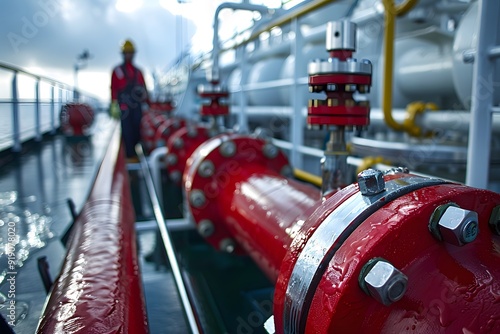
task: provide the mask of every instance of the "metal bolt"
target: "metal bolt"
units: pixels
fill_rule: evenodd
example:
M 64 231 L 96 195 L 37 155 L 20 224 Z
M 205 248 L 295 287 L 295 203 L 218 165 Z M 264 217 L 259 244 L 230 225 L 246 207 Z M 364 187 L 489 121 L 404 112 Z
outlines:
M 438 222 L 439 231 L 443 240 L 451 244 L 458 246 L 462 246 L 475 240 L 479 232 L 478 225 L 478 216 L 476 212 L 467 210 L 453 206 L 449 206 L 444 212 Z
M 290 165 L 287 165 L 283 166 L 280 172 L 280 174 L 284 176 L 289 178 L 293 177 L 293 170 L 291 166 Z
M 279 152 L 279 149 L 274 145 L 270 143 L 266 143 L 263 147 L 263 152 L 264 156 L 270 159 L 273 159 L 277 157 Z
M 384 259 L 372 259 L 364 266 L 361 272 L 359 281 L 362 289 L 379 302 L 387 306 L 401 299 L 404 295 L 407 289 L 408 277 Z
M 174 139 L 173 145 L 176 149 L 180 149 L 184 146 L 184 142 L 182 138 L 178 138 Z
M 365 196 L 371 196 L 379 193 L 385 190 L 385 183 L 382 172 L 378 170 L 371 169 L 367 169 L 358 174 L 357 179 L 358 177 L 358 184 L 361 194 Z
M 204 220 L 201 220 L 197 227 L 199 234 L 203 237 L 207 237 L 211 236 L 214 232 L 215 230 L 215 228 L 213 224 L 210 220 L 206 219 L 202 219 Z
M 219 149 L 220 152 L 222 156 L 228 158 L 234 156 L 236 153 L 236 146 L 234 142 L 232 141 L 227 141 L 223 143 L 222 143 Z
M 197 189 L 191 191 L 189 198 L 190 203 L 196 208 L 199 208 L 203 206 L 206 202 L 206 198 L 203 192 L 203 191 Z
M 220 250 L 229 253 L 233 253 L 236 246 L 234 241 L 230 238 L 225 238 L 220 241 L 219 246 Z
M 489 221 L 489 225 L 494 234 L 499 235 L 500 235 L 500 205 L 498 206 L 496 206 L 493 210 Z
M 474 63 L 476 55 L 476 50 L 472 49 L 468 49 L 470 50 L 466 50 L 462 52 L 463 62 L 466 64 L 470 64 Z
M 168 154 L 167 155 L 165 158 L 165 162 L 167 166 L 175 165 L 176 164 L 178 160 L 176 155 L 172 153 Z
M 198 134 L 198 130 L 195 128 L 190 128 L 189 130 L 188 128 L 187 135 L 188 137 L 193 138 L 197 136 Z
M 180 182 L 182 176 L 180 171 L 178 170 L 174 170 L 169 174 L 171 181 L 172 181 L 176 183 Z
M 201 162 L 198 168 L 198 174 L 202 177 L 206 178 L 210 177 L 214 174 L 215 168 L 213 163 L 209 160 L 205 160 Z

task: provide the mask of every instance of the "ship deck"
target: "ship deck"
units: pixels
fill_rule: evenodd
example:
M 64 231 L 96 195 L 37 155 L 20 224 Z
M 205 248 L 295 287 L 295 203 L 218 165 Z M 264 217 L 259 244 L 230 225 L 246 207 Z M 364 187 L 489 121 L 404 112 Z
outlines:
M 67 199 L 73 200 L 77 214 L 84 205 L 113 130 L 112 124 L 105 115 L 98 115 L 92 137 L 70 140 L 61 135 L 46 136 L 42 142 L 24 145 L 25 151 L 18 155 L 4 153 L 0 158 L 0 224 L 5 226 L 14 224 L 18 241 L 15 246 L 17 265 L 15 269 L 15 294 L 17 323 L 14 329 L 15 333 L 35 333 L 47 295 L 38 268 L 38 259 L 45 257 L 49 265 L 50 277 L 55 280 L 67 251 L 60 240 L 71 224 L 72 218 Z M 184 276 L 201 324 L 205 331 L 211 333 L 239 332 L 263 333 L 262 324 L 272 312 L 272 286 L 249 258 L 224 254 L 214 250 L 202 240 L 192 228 L 172 232 Z M 136 227 L 141 271 L 148 315 L 148 322 L 151 333 L 189 333 L 175 282 L 152 220 L 152 212 L 145 195 L 134 199 L 138 220 Z M 6 319 L 9 288 L 7 255 L 3 246 L 0 250 L 0 306 L 0 313 Z M 141 188 L 132 192 L 145 194 L 144 185 L 136 181 L 140 173 L 131 170 L 131 186 Z M 4 245 L 8 239 L 8 229 L 0 228 L 0 236 Z M 167 220 L 177 215 L 166 204 Z M 145 262 L 146 254 L 156 253 L 153 262 Z M 165 197 L 175 197 L 180 194 L 169 194 L 166 188 Z

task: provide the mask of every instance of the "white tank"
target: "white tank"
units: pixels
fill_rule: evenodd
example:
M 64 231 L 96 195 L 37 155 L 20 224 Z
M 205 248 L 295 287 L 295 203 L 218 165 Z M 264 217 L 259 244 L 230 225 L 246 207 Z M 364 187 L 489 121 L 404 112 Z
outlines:
M 251 68 L 248 79 L 249 84 L 257 84 L 276 80 L 280 79 L 280 75 L 284 60 L 283 58 L 270 58 L 259 61 Z M 276 89 L 259 89 L 255 90 L 249 91 L 248 98 L 249 105 L 254 105 L 277 106 L 281 105 L 281 100 L 280 95 L 276 93 Z
M 307 70 L 307 66 L 309 62 L 313 60 L 318 58 L 325 59 L 329 57 L 324 44 L 316 44 L 312 45 L 307 45 L 304 49 L 303 54 L 304 64 L 300 64 L 298 74 L 298 78 L 307 77 L 308 75 Z M 292 79 L 295 65 L 295 59 L 294 55 L 289 55 L 284 62 L 280 75 L 281 79 Z M 288 106 L 292 104 L 291 97 L 291 87 L 280 89 L 281 103 Z M 302 100 L 306 103 L 308 99 L 312 98 L 313 94 L 309 93 L 307 86 L 301 86 L 301 91 L 303 95 L 303 99 Z

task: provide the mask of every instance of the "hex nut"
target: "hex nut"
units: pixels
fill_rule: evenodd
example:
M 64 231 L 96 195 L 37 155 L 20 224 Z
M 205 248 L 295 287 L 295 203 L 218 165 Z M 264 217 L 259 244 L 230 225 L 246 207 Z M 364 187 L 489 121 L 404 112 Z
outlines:
M 227 141 L 223 143 L 222 143 L 220 147 L 219 148 L 220 154 L 224 157 L 228 158 L 234 156 L 236 153 L 236 144 L 232 141 Z
M 199 234 L 203 237 L 209 237 L 214 234 L 215 229 L 214 225 L 211 220 L 206 219 L 202 219 L 204 220 L 201 220 L 197 227 Z
M 172 153 L 168 153 L 165 158 L 165 162 L 167 166 L 171 166 L 176 164 L 178 160 L 176 155 Z
M 206 202 L 206 198 L 203 192 L 203 191 L 196 189 L 194 190 L 192 190 L 189 196 L 189 200 L 192 206 L 196 208 L 201 208 Z
M 358 184 L 361 194 L 365 196 L 372 196 L 377 194 L 385 190 L 385 181 L 383 177 L 383 173 L 381 171 L 372 169 L 367 169 L 358 174 L 357 179 L 358 177 Z
M 263 147 L 262 150 L 265 157 L 269 159 L 273 159 L 277 157 L 279 153 L 279 149 L 274 145 L 270 143 L 266 143 Z
M 494 234 L 499 235 L 500 235 L 500 205 L 494 208 L 490 217 L 489 224 L 490 227 Z
M 369 294 L 379 302 L 386 306 L 388 306 L 397 301 L 402 299 L 407 289 L 408 277 L 388 262 L 384 260 L 377 260 L 371 264 L 371 267 L 363 278 L 363 282 Z
M 180 171 L 178 170 L 173 170 L 175 171 L 171 171 L 169 175 L 171 180 L 172 181 L 176 183 L 180 182 L 182 176 Z
M 280 174 L 288 178 L 292 178 L 293 176 L 293 169 L 290 165 L 286 165 L 284 166 L 283 166 L 280 172 Z
M 438 226 L 442 239 L 448 243 L 458 246 L 462 246 L 475 240 L 479 232 L 478 223 L 478 216 L 476 212 L 467 210 L 453 206 L 449 206 L 439 219 Z
M 236 246 L 234 240 L 230 238 L 225 238 L 220 241 L 219 246 L 220 250 L 229 253 L 233 253 L 235 249 Z
M 187 136 L 190 138 L 195 138 L 198 134 L 198 130 L 195 128 L 189 128 L 187 132 Z
M 175 139 L 173 143 L 174 148 L 179 149 L 183 148 L 184 144 L 184 142 L 182 138 L 179 137 Z
M 212 161 L 208 160 L 205 160 L 201 162 L 198 168 L 198 174 L 202 177 L 206 178 L 210 177 L 214 174 L 215 168 L 215 167 Z

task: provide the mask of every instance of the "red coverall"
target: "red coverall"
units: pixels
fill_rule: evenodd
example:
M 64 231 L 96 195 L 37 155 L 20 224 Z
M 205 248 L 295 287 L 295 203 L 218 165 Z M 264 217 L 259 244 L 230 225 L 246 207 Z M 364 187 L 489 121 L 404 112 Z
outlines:
M 135 146 L 140 140 L 140 126 L 142 115 L 142 103 L 147 101 L 147 92 L 143 75 L 141 71 L 130 62 L 127 62 L 115 67 L 112 74 L 111 85 L 111 89 L 112 101 L 117 101 L 120 107 L 122 114 L 121 118 L 122 132 L 122 137 L 124 141 L 127 158 L 135 157 Z

